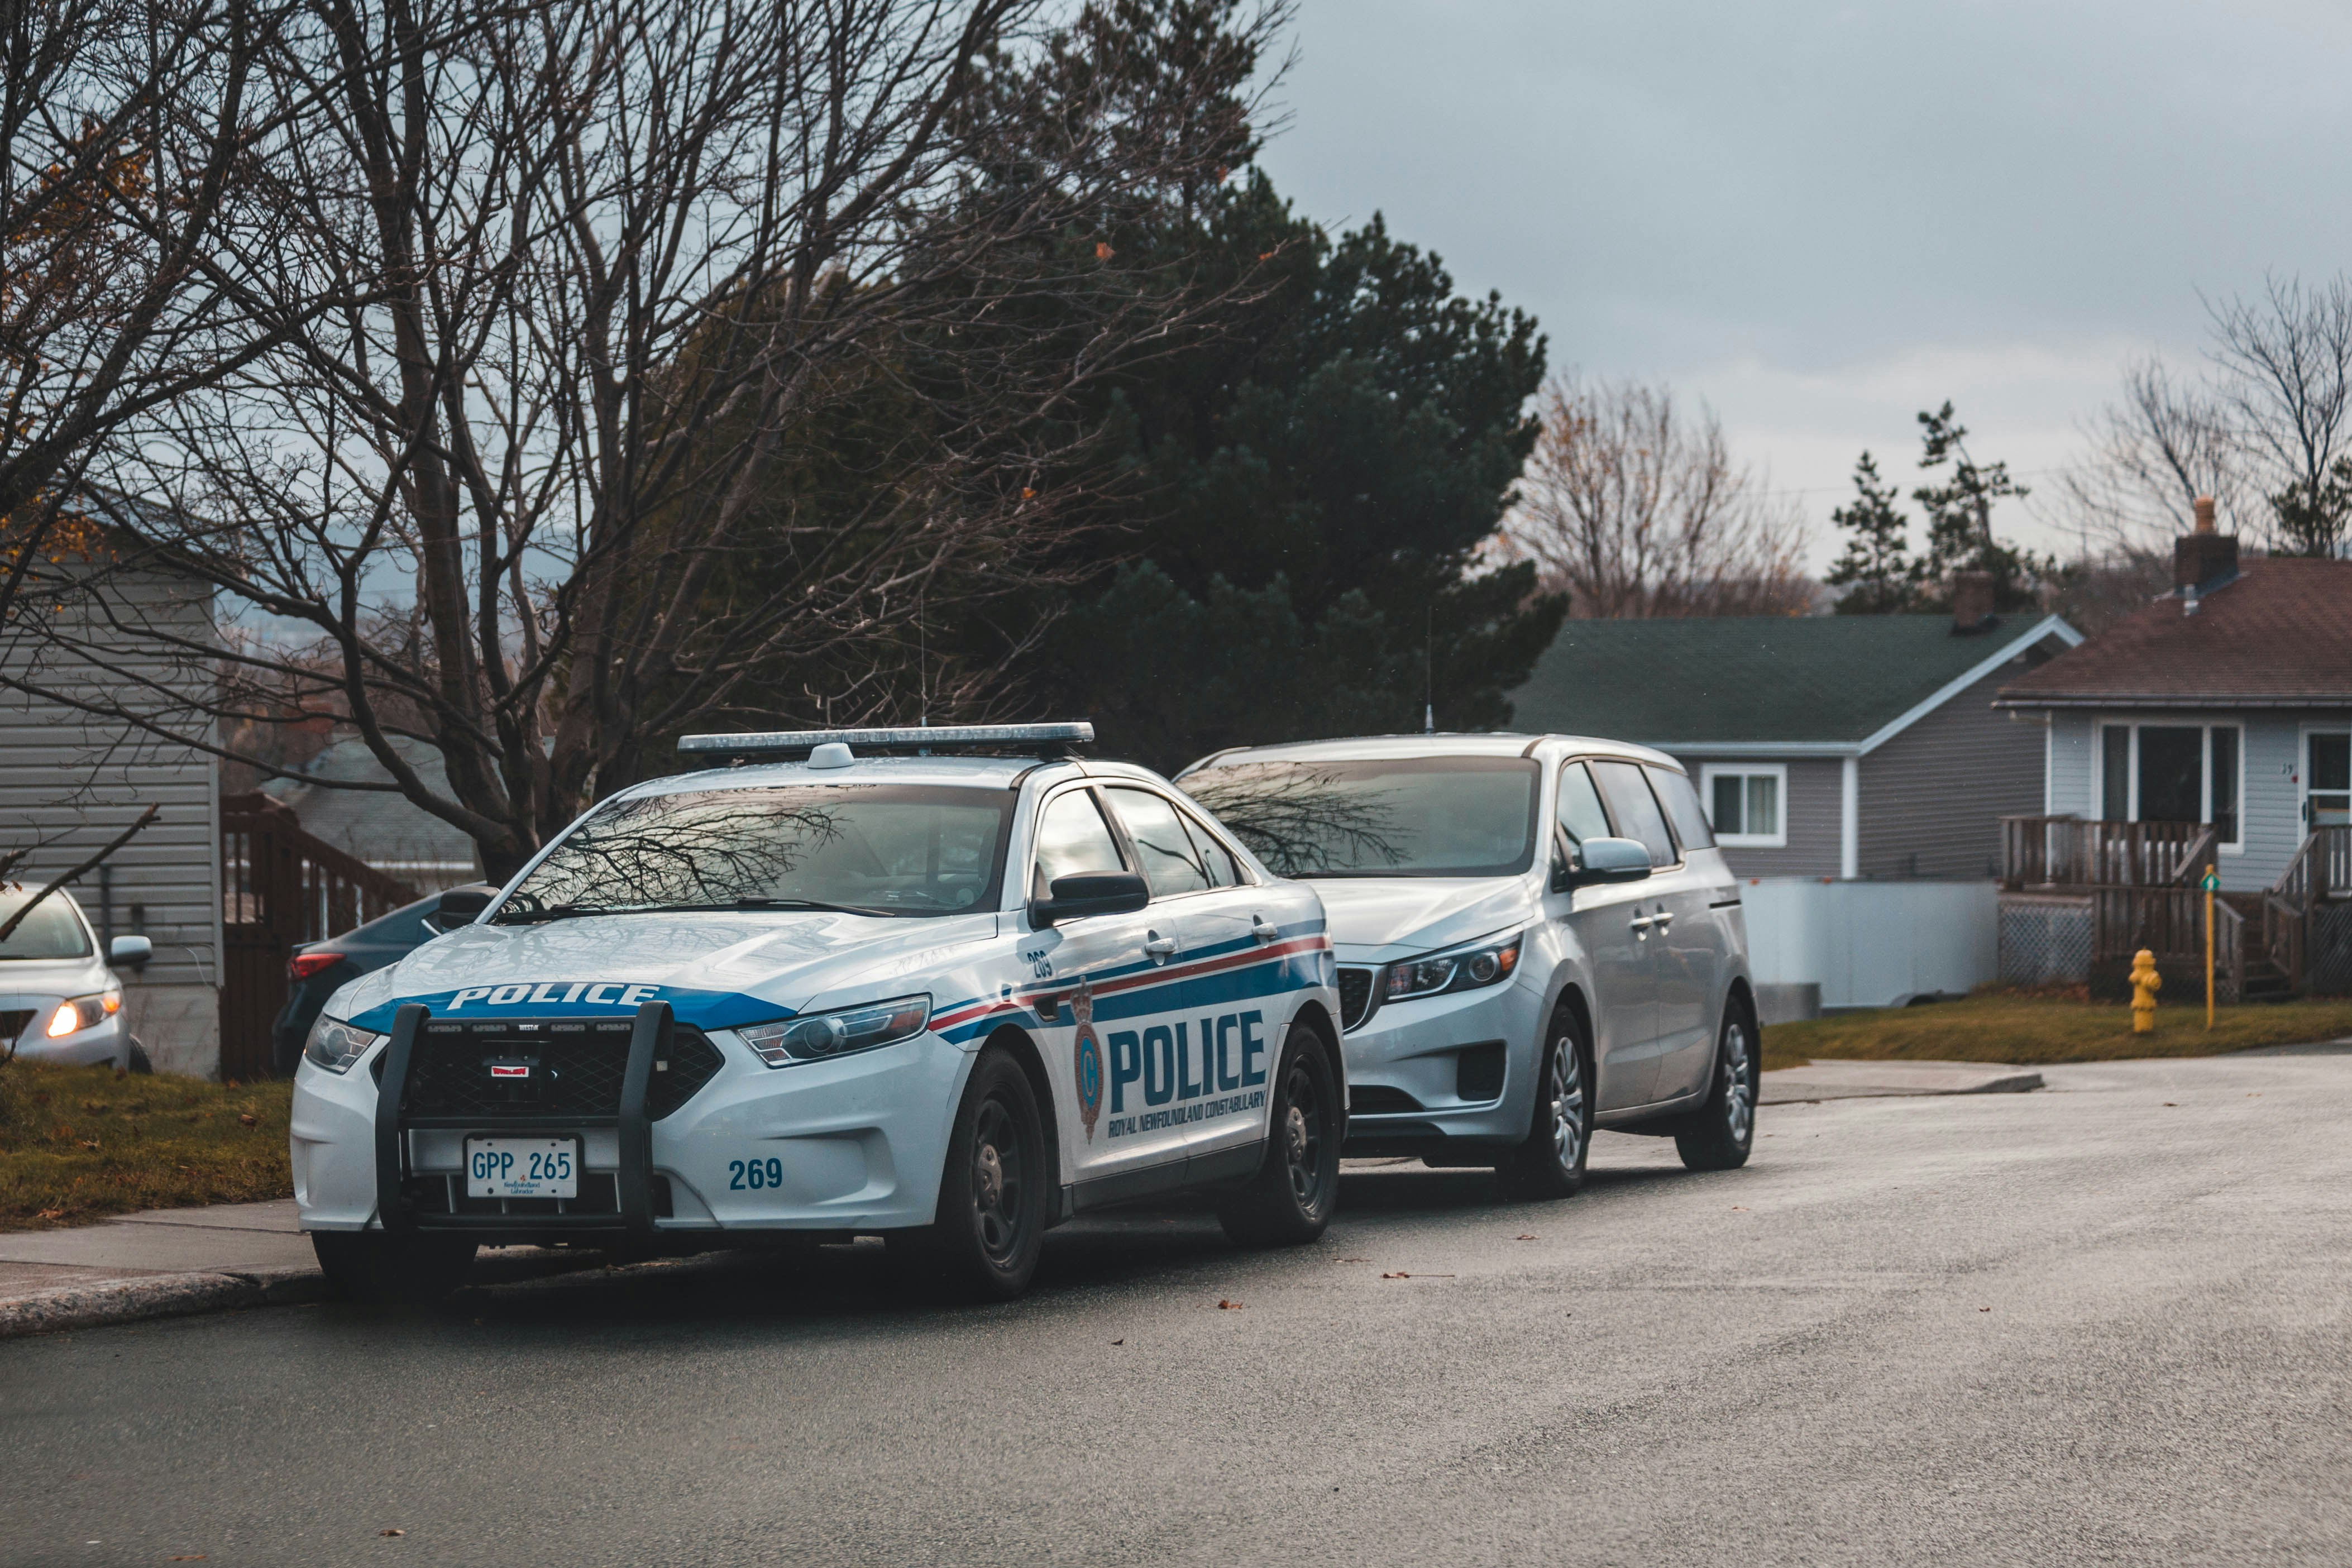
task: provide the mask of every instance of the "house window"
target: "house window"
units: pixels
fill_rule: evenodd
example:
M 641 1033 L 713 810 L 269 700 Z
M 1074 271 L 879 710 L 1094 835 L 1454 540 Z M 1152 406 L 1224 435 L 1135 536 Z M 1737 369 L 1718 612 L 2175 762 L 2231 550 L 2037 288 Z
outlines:
M 2102 724 L 2099 748 L 2101 818 L 2115 821 L 2211 824 L 2218 847 L 2233 852 L 2242 847 L 2240 827 L 2242 736 L 2236 724 L 2125 723 Z
M 1787 843 L 1785 814 L 1786 764 L 1707 765 L 1702 771 L 1704 795 L 1717 844 L 1731 847 L 1785 847 Z
M 2352 825 L 2352 734 L 2316 732 L 2307 734 L 2306 801 L 2307 826 L 2313 828 Z

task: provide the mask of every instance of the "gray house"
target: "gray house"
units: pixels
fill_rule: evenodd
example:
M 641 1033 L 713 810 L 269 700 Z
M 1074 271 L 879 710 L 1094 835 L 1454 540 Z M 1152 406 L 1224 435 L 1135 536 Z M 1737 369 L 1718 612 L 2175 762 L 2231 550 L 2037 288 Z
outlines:
M 1995 694 L 2084 639 L 2061 618 L 1964 615 L 1570 621 L 1513 699 L 1516 729 L 1601 735 L 1654 745 L 1683 761 L 1697 783 L 1731 868 L 1749 878 L 1990 879 L 1999 871 L 2001 816 L 2042 809 L 2044 731 L 1994 710 Z
M 2210 865 L 2222 891 L 2216 934 L 2225 994 L 2352 990 L 2352 560 L 2239 558 L 2237 539 L 2213 531 L 2210 503 L 2200 503 L 2200 529 L 2176 542 L 2176 588 L 2090 643 L 2004 683 L 1997 701 L 2045 736 L 2043 798 L 2008 827 L 2003 968 L 2113 988 L 2133 952 L 2143 948 L 2201 983 L 2203 932 L 2198 882 Z

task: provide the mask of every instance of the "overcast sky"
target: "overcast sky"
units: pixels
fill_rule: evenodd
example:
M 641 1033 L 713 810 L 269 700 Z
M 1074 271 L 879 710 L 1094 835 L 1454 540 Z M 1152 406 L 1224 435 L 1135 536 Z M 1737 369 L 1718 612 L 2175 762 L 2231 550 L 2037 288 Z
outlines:
M 1394 234 L 1442 254 L 1462 289 L 1496 289 L 1541 320 L 1555 366 L 1661 379 L 1713 404 L 1741 457 L 1769 467 L 1775 489 L 1797 491 L 1817 525 L 1816 563 L 1833 553 L 1827 521 L 1864 447 L 1906 487 L 1915 480 L 1916 411 L 1954 398 L 1979 454 L 2046 480 L 2080 448 L 2075 426 L 2112 395 L 2124 358 L 2151 350 L 2190 360 L 2203 339 L 2200 296 L 2258 289 L 2266 270 L 2324 277 L 2352 258 L 2345 173 L 2352 150 L 2352 7 L 2288 3 L 1832 4 L 1811 0 L 1703 5 L 1664 0 L 1303 0 L 1297 65 L 1281 96 L 1294 117 L 1263 160 L 1307 214 L 1339 227 L 1383 211 Z M 2009 526 L 2033 542 L 2060 541 L 2015 513 Z

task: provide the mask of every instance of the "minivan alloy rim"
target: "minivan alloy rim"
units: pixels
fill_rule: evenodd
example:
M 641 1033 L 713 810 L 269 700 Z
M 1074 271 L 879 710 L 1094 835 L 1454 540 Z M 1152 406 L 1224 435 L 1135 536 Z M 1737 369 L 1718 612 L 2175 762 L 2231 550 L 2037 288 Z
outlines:
M 1563 1036 L 1553 1049 L 1549 1089 L 1556 1157 L 1563 1171 L 1575 1172 L 1580 1160 L 1583 1137 L 1582 1121 L 1584 1101 L 1580 1057 L 1572 1037 Z
M 1749 1054 L 1744 1028 L 1736 1020 L 1727 1026 L 1723 1069 L 1727 1077 L 1725 1094 L 1727 1124 L 1731 1137 L 1738 1143 L 1748 1140 L 1753 1119 L 1754 1089 Z

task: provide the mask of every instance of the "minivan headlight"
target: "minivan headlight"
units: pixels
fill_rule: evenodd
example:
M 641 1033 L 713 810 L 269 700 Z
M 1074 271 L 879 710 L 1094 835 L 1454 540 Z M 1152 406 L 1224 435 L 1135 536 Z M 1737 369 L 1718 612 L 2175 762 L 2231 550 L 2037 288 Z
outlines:
M 1505 940 L 1388 964 L 1384 973 L 1383 1001 L 1391 1002 L 1484 987 L 1506 982 L 1515 971 L 1524 938 L 1524 932 Z
M 931 998 L 923 994 L 739 1029 L 739 1037 L 770 1067 L 822 1059 L 885 1046 L 920 1034 L 928 1023 Z
M 384 1037 L 321 1014 L 313 1026 L 305 1043 L 305 1058 L 324 1069 L 340 1074 L 345 1072 Z

